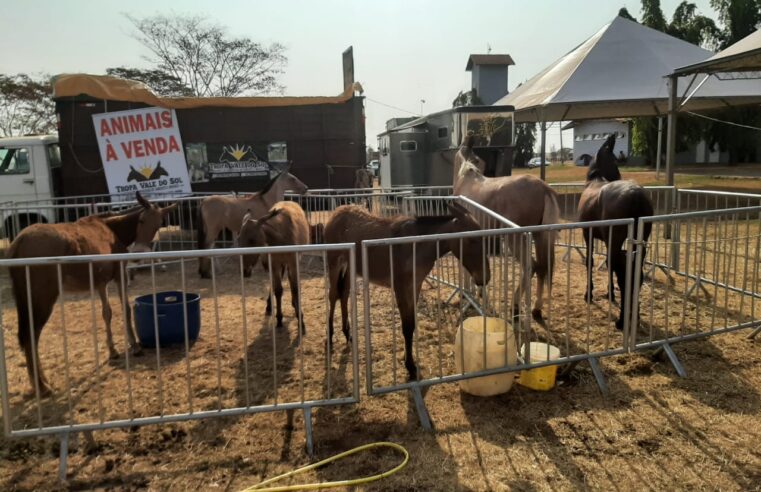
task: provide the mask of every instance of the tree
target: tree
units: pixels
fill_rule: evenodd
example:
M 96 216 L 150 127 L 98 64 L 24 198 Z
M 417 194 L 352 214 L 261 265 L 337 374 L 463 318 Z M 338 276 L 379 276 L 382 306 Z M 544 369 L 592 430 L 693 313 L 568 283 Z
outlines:
M 642 0 L 642 18 L 641 23 L 644 25 L 662 32 L 666 32 L 667 28 L 667 24 L 660 5 L 660 0 Z
M 142 69 L 122 67 L 106 68 L 107 75 L 142 82 L 147 85 L 160 96 L 175 97 L 192 97 L 194 94 L 193 90 L 185 85 L 176 77 L 160 69 Z
M 194 95 L 202 97 L 220 96 L 225 97 L 282 92 L 283 87 L 278 83 L 278 76 L 282 73 L 287 60 L 284 46 L 277 43 L 266 46 L 244 37 L 232 37 L 221 27 L 199 16 L 163 15 L 142 18 L 126 15 L 136 29 L 133 37 L 149 50 L 154 56 L 146 58 L 154 63 L 156 68 L 175 77 L 184 86 L 189 87 Z
M 55 129 L 55 107 L 51 98 L 52 90 L 48 75 L 33 77 L 25 74 L 7 75 L 0 74 L 0 136 L 16 136 L 30 134 L 40 134 L 49 133 Z
M 528 162 L 533 156 L 536 139 L 536 123 L 524 123 L 522 124 L 516 124 L 515 133 L 514 163 L 516 167 L 525 167 Z
M 757 29 L 761 23 L 761 0 L 711 0 L 710 5 L 717 11 L 719 19 L 724 28 L 721 33 L 720 38 L 719 48 L 723 49 L 749 35 Z
M 637 22 L 637 19 L 630 14 L 626 8 L 627 7 L 623 7 L 618 11 L 618 16 L 619 16 L 632 21 Z
M 483 105 L 482 101 L 479 97 L 475 88 L 469 91 L 459 91 L 458 95 L 453 101 L 453 107 L 470 106 L 479 105 Z
M 696 45 L 702 46 L 713 47 L 717 45 L 721 35 L 721 32 L 711 18 L 698 14 L 696 5 L 687 1 L 682 1 L 677 7 L 673 15 L 672 20 L 668 27 L 666 32 L 671 35 Z

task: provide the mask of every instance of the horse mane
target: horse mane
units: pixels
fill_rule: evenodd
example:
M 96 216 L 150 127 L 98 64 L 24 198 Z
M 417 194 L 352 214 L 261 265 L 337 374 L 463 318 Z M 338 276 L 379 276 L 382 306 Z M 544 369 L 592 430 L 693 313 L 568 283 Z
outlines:
M 462 161 L 458 175 L 459 177 L 463 177 L 469 172 L 474 171 L 478 174 L 482 174 L 478 168 L 474 163 L 469 160 Z

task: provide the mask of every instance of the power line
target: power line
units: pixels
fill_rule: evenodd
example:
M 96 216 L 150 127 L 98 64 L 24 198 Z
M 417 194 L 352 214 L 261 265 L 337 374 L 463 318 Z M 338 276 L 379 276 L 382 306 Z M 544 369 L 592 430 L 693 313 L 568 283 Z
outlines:
M 729 125 L 752 130 L 761 131 L 761 128 L 748 125 L 741 124 L 729 121 L 722 120 L 704 115 L 688 111 L 685 111 L 685 113 L 712 121 Z
M 365 96 L 365 99 L 374 103 L 396 110 L 416 116 L 422 116 L 418 113 L 412 112 L 398 107 L 381 102 Z

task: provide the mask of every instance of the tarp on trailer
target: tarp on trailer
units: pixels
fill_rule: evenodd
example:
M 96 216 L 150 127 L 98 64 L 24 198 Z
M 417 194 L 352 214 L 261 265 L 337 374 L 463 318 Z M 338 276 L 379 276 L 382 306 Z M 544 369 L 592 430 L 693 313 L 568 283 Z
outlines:
M 702 61 L 711 56 L 710 51 L 621 17 L 616 18 L 566 55 L 495 103 L 495 105 L 514 105 L 516 121 L 553 121 L 666 115 L 668 106 L 668 90 L 666 77 L 677 67 Z M 761 80 L 743 80 L 721 81 L 713 79 L 705 81 L 683 109 L 692 111 L 737 105 L 761 103 Z M 687 77 L 679 82 L 680 96 L 689 95 L 695 88 Z
M 737 72 L 757 71 L 761 72 L 761 30 L 758 30 L 704 61 L 676 69 L 674 73 L 681 75 L 696 73 L 705 73 L 712 74 L 716 73 Z
M 142 103 L 153 106 L 175 109 L 187 109 L 207 107 L 234 107 L 241 108 L 294 106 L 344 103 L 351 99 L 355 92 L 363 92 L 362 86 L 357 82 L 336 97 L 318 96 L 296 97 L 211 97 L 197 98 L 175 97 L 162 97 L 155 94 L 148 86 L 141 82 L 109 76 L 82 74 L 62 74 L 53 78 L 53 99 L 85 96 L 102 100 Z

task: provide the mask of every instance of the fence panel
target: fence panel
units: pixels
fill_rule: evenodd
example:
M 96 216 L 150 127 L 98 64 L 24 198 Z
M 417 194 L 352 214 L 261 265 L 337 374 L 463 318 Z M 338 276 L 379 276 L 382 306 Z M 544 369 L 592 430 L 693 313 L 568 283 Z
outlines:
M 632 347 L 643 349 L 739 329 L 758 326 L 761 322 L 757 304 L 761 289 L 758 283 L 759 256 L 761 235 L 761 206 L 688 212 L 639 219 L 637 235 L 637 262 L 644 265 L 644 277 L 640 277 L 636 268 L 635 288 L 640 307 L 639 317 L 632 320 Z M 708 197 L 710 202 L 716 198 L 700 193 L 693 196 Z M 648 244 L 643 241 L 651 229 Z M 683 197 L 680 203 L 684 206 L 689 202 Z
M 0 312 L 0 383 L 5 434 L 14 437 L 69 433 L 284 410 L 303 410 L 307 427 L 307 443 L 311 450 L 311 409 L 318 406 L 357 403 L 359 396 L 357 335 L 349 350 L 332 354 L 326 350 L 328 302 L 326 261 L 316 268 L 308 264 L 308 254 L 325 256 L 331 251 L 347 252 L 354 259 L 354 245 L 348 244 L 221 249 L 198 252 L 167 252 L 0 260 L 0 278 L 7 282 L 10 268 L 27 278 L 28 293 L 60 291 L 38 343 L 39 364 L 30 366 L 45 372 L 52 390 L 49 395 L 36 379 L 30 383 L 24 354 L 15 342 L 19 319 L 12 303 L 5 301 Z M 150 302 L 169 294 L 181 308 L 179 318 L 179 345 L 143 349 L 139 355 L 129 351 L 127 324 L 115 281 L 106 296 L 113 310 L 112 326 L 117 352 L 110 355 L 99 296 L 98 273 L 113 266 L 124 271 L 130 261 L 140 261 L 148 266 L 129 284 L 121 282 L 127 293 L 127 313 L 131 312 L 136 296 L 146 296 Z M 275 302 L 269 298 L 276 280 L 278 255 L 295 258 L 296 280 L 283 296 L 284 327 L 276 327 Z M 196 261 L 200 256 L 223 257 L 238 268 L 221 271 L 212 267 L 212 280 L 201 280 L 195 275 Z M 243 277 L 243 257 L 258 253 L 269 267 L 269 274 L 256 268 L 251 279 Z M 159 337 L 158 326 L 167 314 L 151 307 L 141 322 L 154 325 L 139 337 Z M 200 336 L 192 342 L 192 293 L 200 294 Z M 351 290 L 349 299 L 351 326 L 356 331 L 356 296 L 353 263 L 349 275 Z M 294 291 L 301 300 L 301 316 L 291 306 Z M 36 310 L 29 325 L 19 328 L 31 332 Z M 159 269 L 159 262 L 173 262 L 164 270 Z M 270 299 L 273 315 L 264 312 Z M 305 325 L 305 333 L 298 330 L 300 319 Z M 72 286 L 71 278 L 79 279 L 78 286 Z M 31 389 L 32 399 L 24 398 Z
M 589 359 L 603 388 L 604 383 L 595 358 L 627 352 L 629 302 L 625 302 L 624 331 L 615 329 L 615 321 L 620 315 L 611 301 L 606 274 L 595 270 L 578 258 L 563 254 L 569 247 L 569 237 L 574 234 L 591 234 L 590 224 L 594 224 L 603 235 L 611 235 L 616 228 L 626 234 L 626 266 L 622 272 L 624 285 L 630 285 L 634 223 L 633 219 L 584 224 L 562 224 L 425 236 L 394 238 L 364 241 L 362 246 L 367 393 L 380 394 L 408 389 L 415 395 L 422 424 L 428 425 L 420 388 L 442 383 L 554 364 L 560 365 Z M 455 333 L 467 317 L 482 315 L 505 319 L 505 338 L 512 336 L 519 351 L 518 363 L 508 363 L 511 358 L 506 343 L 504 364 L 485 370 L 458 372 L 453 363 Z M 440 257 L 422 285 L 420 293 L 414 304 L 412 350 L 419 369 L 415 378 L 409 381 L 405 365 L 405 335 L 403 325 L 411 322 L 399 305 L 404 300 L 393 294 L 405 272 L 395 271 L 393 256 L 403 255 L 415 264 L 418 257 L 426 257 L 432 250 Z M 533 283 L 519 293 L 522 269 L 530 267 L 531 258 L 527 254 L 540 233 L 552 233 L 555 240 L 546 247 L 554 249 L 556 260 L 552 293 L 544 292 L 543 320 L 532 319 L 532 305 L 536 299 Z M 461 251 L 465 242 L 475 240 L 485 254 L 479 267 L 482 279 L 488 271 L 490 282 L 483 286 L 476 286 L 466 268 L 448 251 L 459 243 Z M 529 341 L 543 340 L 560 348 L 562 357 L 555 361 L 532 362 Z M 372 263 L 387 262 L 391 280 L 380 286 L 366 281 Z M 598 286 L 592 304 L 584 301 L 585 281 L 588 266 Z M 425 275 L 424 271 L 415 271 L 414 275 Z

